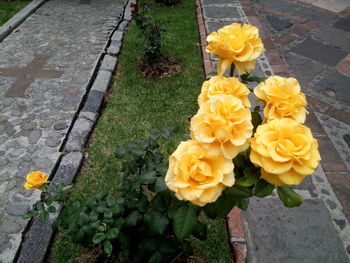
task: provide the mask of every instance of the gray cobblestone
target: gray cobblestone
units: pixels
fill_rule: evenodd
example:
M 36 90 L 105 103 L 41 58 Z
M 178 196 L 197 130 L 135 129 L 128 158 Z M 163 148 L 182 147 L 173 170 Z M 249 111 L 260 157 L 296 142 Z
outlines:
M 89 134 L 92 128 L 93 124 L 92 122 L 86 119 L 80 118 L 78 119 L 77 119 L 70 133 L 66 144 L 65 149 L 66 152 L 77 151 L 81 151 L 85 144 L 87 140 Z
M 122 43 L 119 41 L 111 41 L 110 45 L 107 50 L 107 53 L 114 55 L 115 55 L 119 54 Z

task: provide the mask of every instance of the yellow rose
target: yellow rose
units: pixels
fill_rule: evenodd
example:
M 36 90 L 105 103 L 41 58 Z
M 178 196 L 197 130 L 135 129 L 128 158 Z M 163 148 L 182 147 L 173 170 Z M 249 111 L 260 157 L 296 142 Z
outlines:
M 218 75 L 222 75 L 230 66 L 233 62 L 237 70 L 239 75 L 251 72 L 255 66 L 254 60 L 257 59 L 264 50 L 263 44 L 259 36 L 258 29 L 254 26 L 247 24 L 242 25 L 238 23 L 233 23 L 218 30 L 218 32 L 214 32 L 207 36 L 207 40 L 209 43 L 206 50 L 218 56 L 219 58 Z
M 250 160 L 257 166 L 261 166 L 261 174 L 264 179 L 270 183 L 277 186 L 290 185 L 296 185 L 301 183 L 306 176 L 312 174 L 317 167 L 320 160 L 320 155 L 318 151 L 318 144 L 317 140 L 313 138 L 310 129 L 292 119 L 276 119 L 262 125 L 258 126 L 257 130 L 254 136 L 251 140 L 251 147 Z
M 228 78 L 223 76 L 213 76 L 207 81 L 203 82 L 201 93 L 198 98 L 198 104 L 200 105 L 207 102 L 211 96 L 218 95 L 232 95 L 240 99 L 245 107 L 250 107 L 251 105 L 248 96 L 250 92 L 248 88 L 236 78 L 232 77 Z
M 180 200 L 187 200 L 202 207 L 208 203 L 215 202 L 226 186 L 232 186 L 235 181 L 234 173 L 233 172 L 234 166 L 232 160 L 225 159 L 222 155 L 216 155 L 212 156 L 195 141 L 190 140 L 188 141 L 181 142 L 176 151 L 169 157 L 169 167 L 165 178 L 165 182 L 169 189 L 175 193 L 176 197 Z
M 48 178 L 49 177 L 45 174 L 39 171 L 35 171 L 30 173 L 26 176 L 26 181 L 24 185 L 25 188 L 28 189 L 34 189 L 34 188 L 38 189 L 42 187 L 46 182 Z
M 305 108 L 307 104 L 305 96 L 300 90 L 300 86 L 298 82 L 295 78 L 285 78 L 278 76 L 272 76 L 274 77 L 269 77 L 266 81 L 258 85 L 254 90 L 254 94 L 266 105 L 264 109 L 264 114 L 267 122 L 274 119 L 288 118 L 292 118 L 301 123 L 305 123 L 306 114 L 307 112 Z
M 249 145 L 249 140 L 252 135 L 253 126 L 251 122 L 251 114 L 249 110 L 243 106 L 242 101 L 234 96 L 230 95 L 217 95 L 211 97 L 207 103 L 202 105 L 197 114 L 191 119 L 191 138 L 199 142 L 211 155 L 217 155 L 222 154 L 225 158 L 230 159 L 234 158 L 239 153 L 247 149 Z

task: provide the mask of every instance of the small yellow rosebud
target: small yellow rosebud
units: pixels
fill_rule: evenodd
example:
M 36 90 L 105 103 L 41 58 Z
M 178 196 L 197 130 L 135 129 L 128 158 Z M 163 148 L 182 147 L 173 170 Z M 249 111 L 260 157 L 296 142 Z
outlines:
M 46 182 L 48 178 L 48 176 L 44 173 L 39 171 L 35 171 L 30 173 L 26 176 L 26 181 L 24 185 L 24 186 L 27 190 L 32 189 L 40 189 Z

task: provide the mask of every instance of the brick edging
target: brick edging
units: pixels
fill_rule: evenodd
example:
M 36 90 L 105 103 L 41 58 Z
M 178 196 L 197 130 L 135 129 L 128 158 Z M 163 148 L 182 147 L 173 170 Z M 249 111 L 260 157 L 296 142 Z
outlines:
M 228 215 L 226 219 L 229 235 L 229 240 L 233 254 L 233 263 L 246 263 L 247 248 L 246 241 L 245 237 L 243 221 L 239 209 L 235 206 Z M 197 23 L 199 28 L 200 38 L 200 44 L 203 60 L 204 68 L 204 72 L 207 79 L 208 79 L 213 71 L 213 66 L 209 54 L 205 51 L 207 44 L 208 44 L 206 40 L 207 34 L 205 26 L 204 21 L 200 0 L 196 0 Z

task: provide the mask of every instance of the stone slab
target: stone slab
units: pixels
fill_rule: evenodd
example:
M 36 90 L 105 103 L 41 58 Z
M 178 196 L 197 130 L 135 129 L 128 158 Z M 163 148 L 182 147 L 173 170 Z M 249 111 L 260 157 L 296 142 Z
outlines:
M 341 102 L 342 102 L 348 106 L 350 106 L 350 78 L 339 73 L 335 72 L 328 75 L 313 88 L 316 92 L 317 91 L 326 96 L 330 94 L 334 94 L 336 99 Z
M 282 19 L 273 15 L 269 15 L 268 14 L 267 19 L 274 29 L 278 31 L 281 31 L 287 28 L 292 26 L 293 24 L 292 22 L 286 19 Z
M 240 22 L 240 20 L 236 19 L 238 20 L 226 21 L 206 21 L 205 23 L 208 35 L 209 34 L 212 32 L 216 31 L 221 28 L 227 25 L 229 25 L 235 22 Z
M 322 72 L 325 67 L 325 66 L 317 62 L 299 55 L 295 54 L 296 55 L 289 53 L 285 52 L 285 58 L 290 68 L 297 79 L 302 88 L 304 92 L 309 82 L 316 76 L 320 73 Z M 309 70 L 305 70 L 306 67 Z
M 203 6 L 203 12 L 206 18 L 216 19 L 229 18 L 239 18 L 240 16 L 238 10 L 234 7 L 213 7 Z
M 339 20 L 335 22 L 333 26 L 336 28 L 349 32 L 350 32 L 350 16 L 345 18 L 340 18 Z
M 304 200 L 302 205 L 296 209 L 285 208 L 279 199 L 271 198 L 261 199 L 255 198 L 251 200 L 248 210 L 242 213 L 247 223 L 252 240 L 254 251 L 250 251 L 253 255 L 254 259 L 250 258 L 247 262 L 266 263 L 309 263 L 313 262 L 324 263 L 334 262 L 341 263 L 347 263 L 348 259 L 333 224 L 329 212 L 323 202 L 319 200 Z
M 117 59 L 114 57 L 109 55 L 105 55 L 105 56 L 102 62 L 100 69 L 103 70 L 113 72 L 115 68 L 117 63 Z
M 90 133 L 93 126 L 93 123 L 89 120 L 81 118 L 78 118 L 75 122 L 73 127 L 71 131 L 70 132 L 67 142 L 65 146 L 65 152 L 81 151 L 83 147 L 84 147 Z
M 342 60 L 348 53 L 340 49 L 333 47 L 334 46 L 324 44 L 321 42 L 309 38 L 304 41 L 292 49 L 292 51 L 304 56 L 305 57 L 315 60 L 329 66 L 336 66 L 340 60 Z
M 286 0 L 277 0 L 279 1 L 273 0 L 254 0 L 253 2 L 260 4 L 269 8 L 270 8 L 283 12 L 290 12 L 294 10 L 299 6 Z
M 91 91 L 99 91 L 105 93 L 109 85 L 112 75 L 111 76 L 111 71 L 100 69 L 98 72 L 97 76 L 95 79 L 91 88 Z
M 111 42 L 107 50 L 107 53 L 110 54 L 115 55 L 119 54 L 122 43 L 123 42 L 117 41 L 111 41 Z
M 326 25 L 322 25 L 321 29 L 314 32 L 314 36 L 318 39 L 329 44 L 333 45 L 335 47 L 341 48 L 350 52 L 350 32 L 344 31 L 340 29 Z M 350 24 L 350 19 L 349 22 Z
M 89 93 L 87 100 L 85 102 L 84 106 L 82 110 L 84 112 L 89 112 L 98 113 L 101 106 L 102 100 L 103 102 L 104 93 L 100 91 L 92 90 Z
M 218 4 L 232 4 L 233 1 L 231 0 L 202 0 L 201 3 L 202 1 L 202 5 Z

